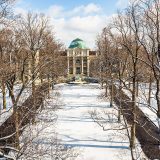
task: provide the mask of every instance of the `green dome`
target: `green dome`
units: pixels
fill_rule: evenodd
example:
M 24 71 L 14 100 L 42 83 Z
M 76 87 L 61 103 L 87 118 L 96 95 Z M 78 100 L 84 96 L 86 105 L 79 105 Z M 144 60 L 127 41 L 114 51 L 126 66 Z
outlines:
M 87 49 L 86 45 L 84 41 L 78 38 L 74 40 L 73 40 L 70 45 L 69 47 L 70 49 L 77 48 L 83 49 Z

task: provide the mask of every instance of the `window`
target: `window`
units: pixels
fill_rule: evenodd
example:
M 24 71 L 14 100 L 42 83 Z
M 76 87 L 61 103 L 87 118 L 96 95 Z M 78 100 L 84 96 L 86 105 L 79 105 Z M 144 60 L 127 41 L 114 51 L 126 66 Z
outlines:
M 77 59 L 76 62 L 76 64 L 80 64 L 80 59 Z
M 80 74 L 81 72 L 80 67 L 77 67 L 76 70 L 76 74 Z
M 69 74 L 73 74 L 73 68 L 69 68 Z
M 69 62 L 69 64 L 73 64 L 73 60 L 71 59 Z
M 83 59 L 83 63 L 86 64 L 87 64 L 87 58 L 85 56 Z
M 86 74 L 87 74 L 87 67 L 84 67 L 83 69 L 83 73 Z

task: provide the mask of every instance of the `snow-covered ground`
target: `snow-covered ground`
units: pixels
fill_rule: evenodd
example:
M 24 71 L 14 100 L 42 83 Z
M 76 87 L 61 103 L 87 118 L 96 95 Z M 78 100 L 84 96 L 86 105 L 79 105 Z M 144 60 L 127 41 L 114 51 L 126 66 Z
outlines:
M 28 98 L 31 93 L 31 87 L 26 87 L 23 92 L 19 101 L 18 105 L 20 105 Z M 6 88 L 6 103 L 7 109 L 8 109 L 12 107 L 12 102 L 10 97 L 9 96 L 9 92 Z M 16 85 L 14 88 L 14 92 L 17 94 L 20 92 L 21 86 L 22 85 Z M 2 93 L 0 89 L 0 109 L 2 109 L 3 102 L 2 101 Z
M 141 107 L 140 108 L 147 117 L 158 127 L 159 127 L 158 124 L 156 112 L 157 108 L 155 93 L 156 92 L 154 84 L 152 84 L 152 88 L 150 102 L 151 102 L 149 107 L 148 100 L 149 85 L 146 83 L 140 83 L 139 86 L 138 97 L 136 97 L 137 99 L 137 106 Z M 126 89 L 123 89 L 123 90 L 131 99 L 132 95 L 131 97 L 131 92 Z
M 79 85 L 69 84 L 57 84 L 53 90 L 50 95 L 50 99 L 46 99 L 45 107 L 41 113 L 37 116 L 37 120 L 35 124 L 31 125 L 25 129 L 20 139 L 22 148 L 23 148 L 26 155 L 22 156 L 23 160 L 31 159 L 35 156 L 41 159 L 50 160 L 55 159 L 56 150 L 55 145 L 55 139 L 58 139 L 58 143 L 72 148 L 73 150 L 73 154 L 79 154 L 75 160 L 131 160 L 129 145 L 128 137 L 126 135 L 126 130 L 113 130 L 103 131 L 101 127 L 96 123 L 95 123 L 91 117 L 91 111 L 95 111 L 95 110 L 108 112 L 111 113 L 115 113 L 115 109 L 111 108 L 108 102 L 104 99 L 100 98 L 103 93 L 104 95 L 104 90 L 101 89 L 99 84 L 83 84 Z M 118 127 L 119 123 L 108 122 L 110 123 L 106 123 L 105 128 L 110 129 L 114 126 Z M 70 152 L 66 152 L 62 154 L 70 154 Z M 142 154 L 137 160 L 142 158 Z M 72 160 L 72 158 L 67 158 L 67 160 Z M 61 151 L 64 151 L 62 146 Z M 26 149 L 26 145 L 28 146 Z
M 7 89 L 6 90 L 6 105 L 7 109 L 2 109 L 3 107 L 2 108 L 3 103 L 2 98 L 2 94 L 0 91 L 0 125 L 10 116 L 11 116 L 13 110 L 12 109 L 12 104 L 11 97 L 9 97 L 9 93 Z M 21 96 L 18 104 L 19 106 L 22 105 L 23 102 L 28 98 L 31 93 L 31 88 L 27 87 L 23 92 Z M 17 92 L 17 95 L 20 91 L 20 87 L 21 86 L 17 85 L 14 90 L 16 94 Z
M 156 94 L 156 90 L 154 85 L 152 85 L 151 97 L 150 100 L 150 105 L 149 107 L 147 100 L 148 102 L 148 96 L 149 88 L 148 84 L 143 84 L 143 83 L 139 85 L 139 95 L 137 99 L 137 103 L 141 109 L 152 122 L 158 127 L 159 127 L 158 124 L 156 112 L 157 112 L 156 109 L 157 111 L 157 106 L 155 94 Z
M 119 159 L 123 160 L 127 160 L 131 159 L 130 156 L 129 144 L 127 136 L 125 131 L 112 131 L 114 130 L 107 131 L 103 131 L 102 128 L 97 125 L 92 119 L 89 112 L 95 110 L 95 109 L 110 110 L 109 103 L 104 100 L 99 98 L 103 91 L 100 89 L 100 85 L 96 84 L 73 85 L 61 84 L 56 86 L 56 88 L 60 93 L 60 97 L 59 101 L 63 104 L 60 110 L 57 110 L 58 120 L 57 119 L 56 129 L 58 136 L 64 144 L 72 146 L 80 149 L 80 156 L 75 160 L 119 160 Z M 112 128 L 112 124 L 108 124 L 108 128 Z
M 0 125 L 1 125 L 6 121 L 8 117 L 10 117 L 12 113 L 12 109 L 8 109 L 6 110 L 0 110 Z

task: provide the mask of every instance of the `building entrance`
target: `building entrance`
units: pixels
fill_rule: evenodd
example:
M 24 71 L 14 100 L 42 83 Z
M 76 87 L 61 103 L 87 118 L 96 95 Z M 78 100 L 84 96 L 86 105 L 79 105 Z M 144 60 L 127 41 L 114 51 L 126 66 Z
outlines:
M 81 74 L 81 70 L 80 67 L 76 67 L 76 74 Z

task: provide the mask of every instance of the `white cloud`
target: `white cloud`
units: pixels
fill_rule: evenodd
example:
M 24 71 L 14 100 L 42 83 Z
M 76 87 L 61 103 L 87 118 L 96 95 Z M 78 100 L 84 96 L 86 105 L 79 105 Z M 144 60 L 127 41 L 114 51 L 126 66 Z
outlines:
M 63 11 L 63 7 L 62 6 L 54 5 L 50 7 L 49 8 L 47 12 L 48 15 L 56 17 L 62 16 Z
M 119 8 L 123 8 L 127 7 L 127 6 L 129 2 L 129 0 L 118 0 L 116 4 L 117 7 Z
M 18 14 L 22 15 L 26 15 L 27 13 L 28 12 L 24 9 L 19 7 L 17 7 L 14 9 L 15 13 L 15 14 L 20 15 Z
M 78 37 L 84 40 L 88 46 L 89 47 L 93 48 L 95 41 L 96 36 L 101 30 L 105 25 L 106 21 L 106 17 L 103 15 L 101 15 L 102 8 L 99 6 L 93 3 L 89 3 L 89 4 L 85 6 L 83 5 L 78 6 L 70 10 L 66 10 L 61 6 L 52 5 L 46 12 L 49 16 L 51 20 L 54 27 L 54 29 L 58 38 L 62 40 L 66 45 L 67 48 L 69 44 L 73 39 L 74 39 Z
M 62 18 L 60 19 L 52 19 L 52 24 L 54 25 L 54 29 L 58 38 L 60 38 L 64 43 L 65 41 L 66 47 L 67 47 L 72 40 L 76 38 L 80 38 L 86 41 L 87 46 L 93 48 L 94 46 L 96 36 L 101 30 L 105 25 L 106 20 L 106 17 L 102 16 L 93 16 L 81 17 L 77 16 L 69 19 Z
M 81 17 L 79 16 L 73 17 L 66 22 L 66 27 L 71 30 L 71 29 L 75 30 L 88 32 L 92 32 L 92 33 L 97 31 L 97 28 L 101 26 L 105 20 L 103 20 L 103 18 L 105 19 L 105 17 L 101 18 L 103 17 L 97 15 L 95 16 L 91 16 Z
M 88 4 L 87 6 L 83 6 L 84 12 L 85 13 L 87 14 L 92 13 L 99 13 L 97 12 L 101 11 L 101 7 L 93 3 Z
M 93 49 L 95 45 L 95 42 L 97 34 L 101 32 L 102 28 L 103 28 L 106 26 L 107 22 L 109 22 L 111 17 L 108 17 L 104 15 L 94 15 L 92 16 L 81 17 L 79 16 L 75 16 L 68 19 L 63 18 L 59 19 L 56 19 L 52 18 L 52 24 L 54 25 L 54 29 L 56 33 L 57 37 L 59 37 L 64 43 L 65 41 L 66 47 L 67 47 L 73 39 L 78 38 L 80 38 L 84 40 L 89 48 Z
M 93 3 L 89 3 L 89 4 L 85 6 L 83 5 L 78 6 L 70 10 L 65 10 L 62 6 L 54 5 L 48 8 L 50 9 L 47 10 L 47 14 L 50 16 L 59 17 L 69 17 L 79 15 L 84 16 L 94 14 L 98 14 L 102 9 L 101 7 Z
M 95 45 L 95 40 L 98 33 L 101 32 L 102 28 L 105 27 L 108 18 L 104 15 L 102 15 L 102 8 L 99 6 L 93 3 L 89 3 L 89 4 L 85 6 L 83 5 L 78 6 L 69 10 L 67 10 L 62 6 L 56 5 L 50 6 L 47 10 L 43 11 L 49 16 L 51 21 L 51 25 L 53 25 L 57 38 L 61 40 L 66 46 L 67 47 L 73 39 L 78 38 L 80 38 L 84 40 L 89 48 L 93 48 Z M 25 14 L 27 10 L 19 8 L 16 8 L 16 13 L 21 13 Z

